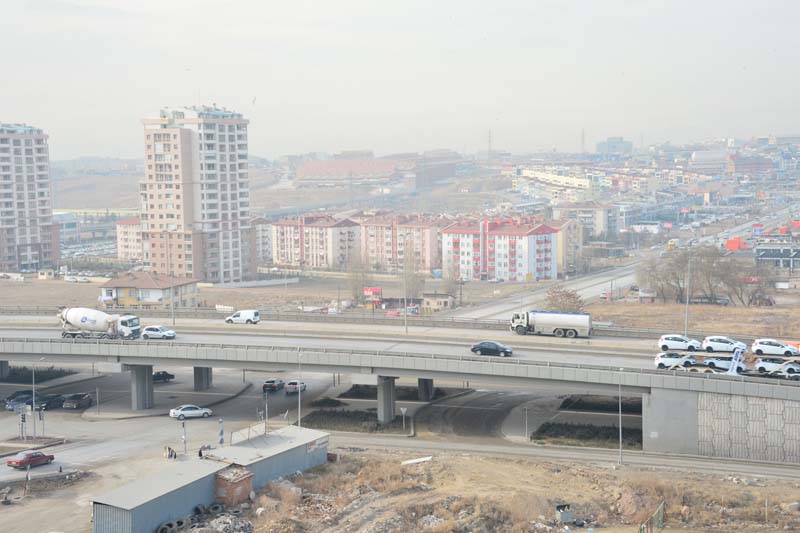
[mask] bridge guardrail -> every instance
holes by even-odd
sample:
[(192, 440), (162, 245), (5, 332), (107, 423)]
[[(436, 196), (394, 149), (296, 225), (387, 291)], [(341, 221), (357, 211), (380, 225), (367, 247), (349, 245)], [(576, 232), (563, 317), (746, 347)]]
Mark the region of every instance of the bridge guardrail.
[[(403, 316), (395, 317), (367, 312), (346, 312), (334, 314), (310, 313), (261, 309), (261, 316), (263, 321), (278, 321), (328, 323), (374, 324), (400, 326), (404, 324)], [(483, 320), (463, 318), (436, 318), (432, 316), (408, 316), (408, 326), (496, 330), (494, 331), (508, 330), (509, 322), (504, 320)], [(651, 339), (655, 342), (661, 335), (678, 333), (676, 331), (654, 328), (639, 328), (600, 324), (595, 324), (594, 331), (605, 336)], [(175, 308), (175, 318), (223, 319), (229, 314), (212, 308)], [(56, 307), (42, 306), (0, 306), (0, 315), (56, 315)], [(168, 318), (172, 316), (172, 310), (165, 309), (105, 308), (106, 312), (138, 314), (154, 318)], [(725, 335), (749, 343), (760, 336), (753, 334), (698, 331), (690, 331), (688, 336), (701, 339), (710, 335)]]
[(192, 349), (219, 350), (271, 351), (307, 353), (319, 353), (328, 355), (357, 356), (399, 357), (432, 360), (466, 361), (506, 365), (605, 371), (631, 375), (672, 376), (698, 380), (715, 380), (794, 388), (800, 387), (800, 381), (772, 379), (757, 376), (697, 373), (687, 371), (646, 369), (558, 362), (542, 361), (514, 358), (489, 358), (480, 356), (367, 350), (350, 350), (319, 348), (291, 348), (283, 346), (204, 343), (173, 343), (166, 344), (157, 342), (90, 339), (68, 339), (16, 338), (0, 337), (0, 348), (7, 343), (62, 345), (85, 345), (98, 346), (103, 345), (141, 347), (153, 347), (155, 353), (164, 348), (174, 348), (181, 353), (179, 359), (198, 359), (188, 354)]

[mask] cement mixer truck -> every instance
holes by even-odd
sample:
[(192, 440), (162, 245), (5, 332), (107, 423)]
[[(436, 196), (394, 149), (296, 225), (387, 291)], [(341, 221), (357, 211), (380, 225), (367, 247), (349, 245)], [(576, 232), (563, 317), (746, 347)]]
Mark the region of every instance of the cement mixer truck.
[(67, 338), (123, 339), (134, 339), (140, 336), (141, 330), (139, 318), (133, 315), (110, 315), (99, 310), (84, 308), (62, 308), (57, 315), (62, 325), (62, 337)]

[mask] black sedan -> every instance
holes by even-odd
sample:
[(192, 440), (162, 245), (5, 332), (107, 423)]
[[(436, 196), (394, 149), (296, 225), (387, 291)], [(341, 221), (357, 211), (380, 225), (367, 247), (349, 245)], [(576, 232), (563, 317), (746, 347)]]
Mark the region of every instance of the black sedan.
[(514, 353), (512, 349), (500, 343), (493, 341), (481, 341), (471, 347), (471, 351), (476, 354), (500, 356), (505, 357), (510, 356)]
[[(64, 396), (56, 394), (37, 394), (35, 410), (50, 410), (63, 407), (63, 404), (65, 400)], [(32, 405), (34, 399), (30, 398), (26, 403), (28, 405)]]

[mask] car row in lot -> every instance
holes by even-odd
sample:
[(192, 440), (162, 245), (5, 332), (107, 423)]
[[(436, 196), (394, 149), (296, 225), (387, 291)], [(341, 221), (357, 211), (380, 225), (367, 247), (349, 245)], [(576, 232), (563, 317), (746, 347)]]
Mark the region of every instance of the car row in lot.
[[(655, 366), (660, 369), (687, 369), (702, 366), (713, 370), (728, 371), (732, 366), (734, 357), (722, 355), (705, 356), (700, 364), (693, 353), (669, 352), (662, 352), (655, 356)], [(778, 373), (789, 376), (797, 375), (800, 380), (800, 364), (796, 360), (779, 357), (769, 357), (763, 356), (756, 359), (752, 366), (752, 370), (761, 374), (769, 374)], [(739, 360), (736, 371), (740, 373), (750, 371), (745, 362)]]
[[(701, 342), (683, 335), (675, 334), (670, 334), (661, 336), (658, 342), (659, 348), (664, 351), (683, 350), (692, 352), (696, 351), (715, 352), (733, 352), (738, 349), (746, 352), (748, 348), (745, 343), (725, 336), (708, 336)], [(773, 339), (764, 338), (755, 340), (750, 347), (750, 352), (756, 355), (778, 355), (786, 357), (793, 357), (800, 356), (800, 350), (795, 346)]]
[(5, 398), (5, 409), (9, 411), (13, 411), (21, 409), (26, 410), (33, 406), (36, 411), (62, 408), (69, 409), (82, 409), (90, 407), (94, 401), (93, 397), (88, 393), (77, 393), (65, 395), (42, 393), (36, 395), (34, 407), (33, 392), (29, 389), (17, 391)]

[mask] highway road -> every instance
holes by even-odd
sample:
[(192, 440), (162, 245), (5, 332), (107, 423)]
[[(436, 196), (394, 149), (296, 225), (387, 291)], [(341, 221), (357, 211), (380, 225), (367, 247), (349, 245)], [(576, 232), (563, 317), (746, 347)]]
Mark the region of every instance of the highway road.
[[(509, 320), (512, 313), (521, 309), (532, 309), (543, 303), (549, 286), (546, 286), (519, 293), (511, 297), (504, 298), (491, 303), (475, 307), (469, 307), (461, 308), (448, 314), (449, 317), (468, 318), (482, 320)], [(577, 290), (580, 295), (586, 300), (601, 296), (604, 292), (612, 289), (612, 282), (614, 287), (626, 287), (634, 283), (636, 278), (635, 270), (638, 262), (630, 265), (619, 267), (603, 272), (565, 281), (561, 284), (566, 288)]]
[[(386, 352), (397, 352), (424, 353), (448, 355), (473, 355), (469, 350), (471, 344), (485, 339), (482, 334), (478, 335), (475, 330), (471, 330), (471, 337), (429, 340), (409, 340), (355, 339), (343, 339), (334, 334), (308, 337), (288, 337), (281, 335), (272, 335), (266, 332), (262, 335), (241, 335), (199, 334), (193, 333), (181, 334), (178, 340), (182, 343), (215, 344), (292, 347), (339, 350), (364, 350)], [(510, 333), (500, 336), (488, 337), (506, 344), (514, 349), (513, 358), (550, 362), (652, 369), (655, 347), (648, 349), (642, 348), (641, 353), (631, 353), (621, 350), (619, 354), (603, 353), (599, 354), (590, 346), (572, 345), (531, 347), (514, 345), (513, 340), (524, 339)], [(55, 338), (52, 330), (26, 330), (20, 331), (0, 330), (0, 336), (7, 338)], [(149, 341), (155, 343), (170, 341)]]

